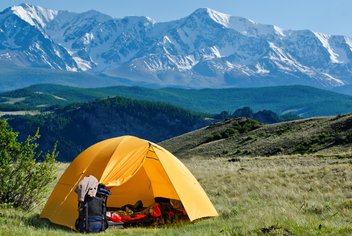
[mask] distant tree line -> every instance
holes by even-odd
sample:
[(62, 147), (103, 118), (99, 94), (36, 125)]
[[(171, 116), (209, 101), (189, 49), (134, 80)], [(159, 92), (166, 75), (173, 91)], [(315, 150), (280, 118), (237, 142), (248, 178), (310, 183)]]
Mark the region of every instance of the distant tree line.
[(8, 121), (15, 131), (20, 133), (20, 139), (23, 140), (29, 135), (35, 133), (38, 127), (43, 137), (39, 139), (39, 143), (42, 150), (49, 150), (57, 141), (60, 161), (71, 161), (79, 153), (91, 145), (102, 140), (124, 135), (132, 135), (156, 142), (158, 142), (205, 126), (211, 122), (205, 119), (205, 115), (189, 111), (179, 107), (159, 102), (152, 102), (129, 99), (121, 97), (108, 98), (110, 99), (98, 100), (87, 103), (79, 103), (60, 108), (51, 113), (32, 116), (10, 116)]
[(231, 118), (244, 117), (256, 120), (260, 122), (268, 124), (277, 123), (281, 122), (294, 120), (301, 119), (301, 117), (297, 115), (289, 113), (284, 115), (279, 115), (276, 113), (270, 110), (263, 110), (256, 112), (255, 112), (249, 107), (243, 107), (236, 110), (231, 114), (227, 111), (224, 111), (218, 114), (214, 115), (214, 119), (222, 120)]

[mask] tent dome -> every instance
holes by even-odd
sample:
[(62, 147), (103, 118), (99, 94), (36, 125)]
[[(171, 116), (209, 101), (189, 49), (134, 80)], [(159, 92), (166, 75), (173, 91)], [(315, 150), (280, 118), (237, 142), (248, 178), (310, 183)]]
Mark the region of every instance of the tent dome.
[(165, 149), (156, 144), (146, 140), (131, 136), (123, 136), (105, 140), (91, 146), (78, 155), (68, 167), (56, 185), (43, 210), (40, 217), (49, 219), (51, 222), (69, 227), (74, 229), (75, 220), (78, 218), (77, 196), (74, 190), (79, 182), (85, 177), (91, 175), (95, 176), (99, 181), (107, 186), (112, 193), (107, 202), (107, 207), (120, 207), (127, 204), (132, 204), (140, 200), (142, 201), (144, 206), (153, 205), (155, 197), (162, 197), (181, 201), (191, 221), (204, 217), (218, 216), (218, 214), (201, 186), (196, 179), (180, 160)]

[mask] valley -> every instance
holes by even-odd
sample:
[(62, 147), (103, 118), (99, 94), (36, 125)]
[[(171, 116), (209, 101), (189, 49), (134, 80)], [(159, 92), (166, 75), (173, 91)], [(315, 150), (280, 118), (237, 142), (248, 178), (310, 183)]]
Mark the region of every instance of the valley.
[[(3, 117), (7, 119), (14, 130), (20, 133), (19, 140), (23, 140), (29, 135), (33, 135), (39, 128), (42, 138), (39, 139), (41, 150), (49, 150), (56, 142), (60, 151), (59, 160), (70, 161), (81, 151), (95, 142), (122, 135), (133, 135), (156, 142), (160, 142), (173, 152), (184, 156), (196, 154), (211, 156), (246, 156), (311, 153), (333, 149), (337, 146), (345, 151), (349, 146), (351, 132), (350, 115), (310, 118), (270, 125), (264, 125), (249, 119), (235, 118), (230, 116), (238, 106), (248, 105), (258, 109), (270, 109), (282, 114), (294, 107), (306, 106), (305, 115), (312, 116), (317, 113), (321, 116), (341, 114), (352, 109), (352, 97), (304, 86), (294, 86), (242, 89), (214, 89), (190, 90), (170, 88), (156, 89), (137, 87), (112, 87), (88, 89), (53, 85), (35, 85), (27, 88), (1, 93), (0, 110)], [(267, 111), (260, 116), (265, 119), (273, 119), (275, 114)], [(181, 145), (169, 145), (167, 139), (173, 138)], [(248, 112), (237, 110), (240, 116)], [(297, 115), (303, 115), (300, 109)], [(256, 127), (255, 131), (250, 127)]]
[(120, 86), (97, 88), (82, 88), (48, 84), (39, 84), (24, 88), (0, 93), (0, 111), (33, 110), (50, 110), (75, 103), (90, 102), (96, 99), (105, 99), (109, 97), (119, 96), (128, 98), (153, 102), (164, 102), (196, 112), (212, 114), (217, 114), (225, 111), (231, 114), (237, 109), (244, 107), (249, 107), (255, 111), (264, 110), (270, 110), (280, 115), (289, 114), (294, 114), (302, 117), (325, 116), (343, 114), (352, 111), (352, 97), (324, 90), (306, 86), (285, 86), (254, 88), (201, 89), (161, 88), (151, 88), (131, 86)]

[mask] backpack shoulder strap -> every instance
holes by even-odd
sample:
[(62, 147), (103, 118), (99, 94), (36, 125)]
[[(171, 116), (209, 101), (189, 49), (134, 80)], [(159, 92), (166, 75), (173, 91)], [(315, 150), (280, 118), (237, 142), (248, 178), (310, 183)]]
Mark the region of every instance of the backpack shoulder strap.
[(87, 227), (89, 227), (88, 214), (88, 201), (83, 202), (85, 203), (84, 207), (84, 211), (85, 217), (84, 216), (85, 220), (84, 218), (85, 222), (84, 231), (87, 232), (88, 232), (89, 228)]

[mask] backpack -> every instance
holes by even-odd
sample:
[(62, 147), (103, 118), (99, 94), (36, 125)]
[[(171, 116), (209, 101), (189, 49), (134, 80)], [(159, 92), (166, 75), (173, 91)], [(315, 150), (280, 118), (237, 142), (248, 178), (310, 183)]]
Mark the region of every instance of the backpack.
[(103, 184), (99, 184), (96, 196), (93, 197), (86, 194), (83, 202), (81, 201), (78, 202), (79, 215), (75, 223), (75, 228), (80, 232), (100, 232), (104, 231), (108, 228), (108, 224), (106, 216), (106, 204), (107, 198), (110, 194), (110, 191), (107, 190)]

